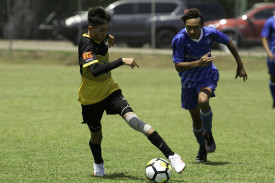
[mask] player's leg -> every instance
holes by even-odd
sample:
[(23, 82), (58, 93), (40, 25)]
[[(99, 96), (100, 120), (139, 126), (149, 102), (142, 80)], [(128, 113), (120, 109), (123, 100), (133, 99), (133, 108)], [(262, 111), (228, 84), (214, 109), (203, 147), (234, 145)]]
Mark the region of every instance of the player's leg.
[(200, 108), (199, 106), (194, 109), (189, 110), (193, 123), (193, 132), (196, 139), (199, 145), (199, 148), (198, 153), (196, 157), (196, 161), (197, 163), (206, 162), (207, 160), (207, 153), (205, 147), (205, 141), (204, 139), (202, 127), (202, 123), (200, 115)]
[(200, 110), (199, 106), (194, 109), (189, 110), (193, 123), (193, 132), (196, 138), (196, 139), (200, 146), (204, 146), (204, 138), (202, 134), (203, 132), (202, 123), (200, 115)]
[(170, 149), (166, 143), (158, 133), (158, 132), (154, 130), (151, 126), (140, 120), (135, 113), (131, 112), (130, 112), (123, 114), (123, 117), (128, 124), (129, 124), (129, 126), (135, 130), (140, 132), (147, 136), (148, 140), (150, 140), (152, 144), (156, 146), (167, 158), (171, 155), (174, 155), (174, 152)]
[(185, 166), (185, 164), (182, 160), (180, 156), (172, 151), (163, 139), (158, 133), (158, 132), (154, 130), (151, 126), (140, 120), (137, 116), (137, 115), (132, 112), (128, 112), (123, 115), (123, 117), (130, 127), (142, 133), (147, 136), (148, 140), (155, 146), (164, 154), (166, 158), (168, 158), (174, 168), (175, 168), (176, 172), (180, 173), (184, 170)]
[(196, 139), (199, 145), (199, 149), (198, 153), (196, 157), (196, 162), (203, 162), (207, 161), (207, 154), (205, 148), (204, 137), (202, 133), (203, 133), (201, 117), (200, 116), (200, 108), (198, 104), (198, 94), (197, 87), (194, 87), (190, 88), (182, 88), (181, 100), (182, 108), (189, 110), (193, 123), (193, 132)]
[(204, 87), (200, 89), (200, 90), (198, 98), (198, 102), (201, 110), (200, 109), (200, 114), (202, 122), (203, 132), (204, 130), (205, 142), (205, 147), (207, 152), (210, 153), (214, 152), (216, 150), (216, 146), (212, 133), (212, 118), (213, 114), (210, 106), (209, 105), (209, 100), (212, 94), (212, 89), (208, 87)]
[(91, 135), (90, 139), (89, 144), (94, 160), (93, 166), (94, 168), (94, 176), (103, 176), (105, 175), (104, 162), (102, 157), (101, 146), (102, 138), (103, 138), (102, 134), (102, 130), (101, 123), (100, 123), (104, 110), (97, 104), (93, 104), (95, 105), (88, 105), (86, 106), (82, 105), (83, 124), (84, 122), (88, 125)]
[(105, 169), (103, 160), (101, 150), (101, 142), (103, 137), (102, 134), (102, 129), (99, 130), (95, 132), (91, 132), (91, 136), (89, 144), (90, 148), (94, 158), (93, 169), (94, 167), (94, 176), (99, 176), (101, 177), (105, 175)]
[(128, 123), (130, 127), (137, 131), (142, 133), (147, 136), (148, 140), (154, 145), (169, 159), (176, 171), (180, 173), (184, 170), (185, 164), (181, 159), (179, 155), (175, 154), (169, 147), (159, 134), (148, 124), (139, 119), (130, 106), (120, 91), (116, 91), (110, 96), (108, 102), (108, 106), (106, 110), (107, 114), (118, 114), (122, 116), (124, 120)]
[(211, 108), (209, 104), (209, 100), (211, 96), (212, 92), (212, 90), (211, 89), (207, 87), (204, 87), (200, 89), (198, 96), (198, 101), (200, 108), (200, 115), (202, 122), (202, 124), (204, 132), (209, 133), (211, 132), (212, 126), (212, 116), (213, 116)]
[(269, 85), (271, 93), (273, 100), (273, 107), (275, 110), (275, 74), (271, 74), (270, 77), (270, 81)]
[(269, 84), (270, 90), (273, 100), (273, 108), (275, 108), (275, 62), (273, 61), (269, 61), (271, 60), (267, 59), (268, 71), (268, 72), (270, 75), (270, 79)]

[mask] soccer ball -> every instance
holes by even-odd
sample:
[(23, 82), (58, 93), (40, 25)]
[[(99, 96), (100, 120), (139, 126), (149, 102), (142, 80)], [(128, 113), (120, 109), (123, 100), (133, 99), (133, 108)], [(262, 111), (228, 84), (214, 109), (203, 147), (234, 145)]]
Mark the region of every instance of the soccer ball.
[(172, 168), (170, 164), (165, 160), (161, 158), (157, 158), (150, 160), (147, 164), (145, 171), (145, 172), (147, 179), (149, 179), (150, 182), (158, 183), (162, 183), (169, 182), (167, 181), (171, 178), (172, 172)]

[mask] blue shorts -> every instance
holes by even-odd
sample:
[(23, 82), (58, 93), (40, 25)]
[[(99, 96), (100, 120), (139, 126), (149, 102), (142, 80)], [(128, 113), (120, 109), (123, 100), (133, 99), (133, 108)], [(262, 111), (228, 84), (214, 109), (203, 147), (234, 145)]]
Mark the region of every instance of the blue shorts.
[(270, 75), (275, 75), (275, 60), (270, 61), (268, 57), (267, 59), (268, 71)]
[(201, 88), (206, 87), (210, 88), (212, 91), (212, 96), (210, 97), (215, 97), (214, 91), (217, 86), (217, 80), (213, 80), (211, 77), (210, 79), (206, 79), (195, 86), (190, 88), (182, 88), (181, 100), (182, 108), (187, 109), (189, 110), (194, 109), (198, 106), (198, 95)]

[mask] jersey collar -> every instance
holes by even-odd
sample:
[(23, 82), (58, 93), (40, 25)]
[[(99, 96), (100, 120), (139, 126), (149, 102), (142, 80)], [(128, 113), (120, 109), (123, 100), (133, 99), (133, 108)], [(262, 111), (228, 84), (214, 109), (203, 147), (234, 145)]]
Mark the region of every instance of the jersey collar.
[(86, 33), (85, 34), (84, 32), (83, 37), (86, 37), (92, 39), (95, 43), (100, 44), (100, 41), (97, 41), (95, 40)]
[(197, 42), (198, 42), (202, 39), (203, 35), (203, 29), (202, 27), (200, 37), (197, 39), (192, 39), (192, 41)]

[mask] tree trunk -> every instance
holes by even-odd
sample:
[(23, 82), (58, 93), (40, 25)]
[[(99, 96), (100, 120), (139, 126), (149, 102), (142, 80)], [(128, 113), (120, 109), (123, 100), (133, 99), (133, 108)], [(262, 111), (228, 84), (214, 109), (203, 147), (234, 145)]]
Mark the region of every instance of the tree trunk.
[(11, 22), (10, 22), (13, 34), (13, 38), (18, 39), (34, 39), (38, 37), (39, 35), (39, 31), (38, 27), (40, 22), (39, 23), (38, 15), (42, 6), (42, 0), (15, 0), (17, 1), (13, 1), (12, 7)]

